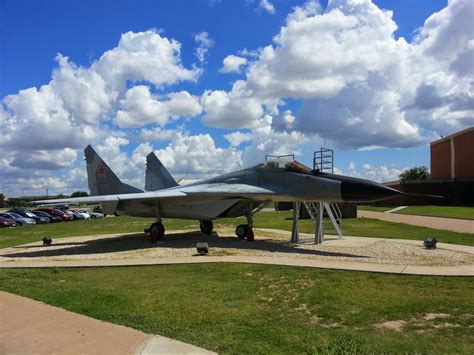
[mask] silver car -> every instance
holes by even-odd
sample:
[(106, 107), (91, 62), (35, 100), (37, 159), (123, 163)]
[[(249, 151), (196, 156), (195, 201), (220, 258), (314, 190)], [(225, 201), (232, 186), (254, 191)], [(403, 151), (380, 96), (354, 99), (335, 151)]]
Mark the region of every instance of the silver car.
[(0, 213), (0, 217), (8, 218), (11, 219), (15, 220), (15, 222), (17, 226), (30, 225), (34, 225), (36, 224), (35, 220), (31, 218), (27, 218), (15, 213), (11, 212), (6, 212), (8, 213)]

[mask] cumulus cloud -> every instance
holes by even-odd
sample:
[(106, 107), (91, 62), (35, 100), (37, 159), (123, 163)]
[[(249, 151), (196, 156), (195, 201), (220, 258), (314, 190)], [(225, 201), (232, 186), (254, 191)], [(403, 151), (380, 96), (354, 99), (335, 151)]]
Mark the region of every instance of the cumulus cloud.
[(247, 59), (246, 58), (233, 55), (228, 55), (223, 61), (223, 67), (218, 70), (222, 73), (240, 72), (242, 66), (246, 64), (247, 63)]
[(270, 14), (274, 14), (275, 12), (275, 8), (273, 4), (268, 0), (260, 0), (258, 7), (258, 8), (260, 11), (264, 11)]
[(247, 128), (253, 126), (258, 118), (265, 112), (260, 100), (252, 96), (252, 93), (247, 91), (243, 81), (238, 81), (234, 83), (233, 88), (229, 93), (221, 90), (213, 90), (215, 91), (206, 90), (201, 98), (201, 102), (205, 113), (203, 121), (206, 125), (223, 128)]
[[(390, 147), (410, 147), (420, 145), (440, 134), (444, 135), (470, 125), (474, 122), (472, 75), (462, 75), (473, 71), (474, 26), (472, 22), (474, 2), (466, 0), (451, 0), (445, 9), (429, 17), (412, 44), (394, 35), (397, 27), (390, 11), (380, 9), (369, 0), (331, 0), (323, 13), (319, 3), (310, 1), (289, 14), (285, 24), (274, 38), (273, 43), (257, 50), (258, 56), (248, 63), (245, 80), (238, 80), (229, 92), (210, 92), (209, 97), (219, 98), (218, 114), (205, 106), (204, 123), (214, 126), (231, 128), (252, 127), (265, 113), (276, 114), (273, 124), (275, 129), (283, 131), (296, 130), (309, 135), (318, 135), (341, 147), (358, 149), (377, 146)], [(235, 110), (233, 102), (252, 97), (253, 108), (260, 106), (260, 111), (246, 111), (238, 120), (234, 115)], [(297, 115), (292, 114), (291, 121), (285, 120), (285, 103), (290, 98), (299, 109)]]
[[(3, 131), (0, 137), (0, 148), (5, 149), (2, 160), (2, 172), (0, 183), (13, 191), (18, 191), (18, 179), (33, 175), (38, 179), (47, 176), (47, 170), (56, 171), (76, 165), (84, 145), (102, 142), (108, 136), (123, 136), (125, 133), (111, 129), (111, 119), (116, 118), (115, 122), (124, 127), (138, 127), (151, 123), (163, 126), (168, 120), (180, 117), (190, 117), (200, 113), (201, 109), (198, 98), (185, 91), (173, 92), (157, 96), (151, 93), (150, 89), (163, 90), (166, 86), (186, 81), (196, 81), (201, 73), (200, 69), (183, 67), (180, 56), (181, 44), (176, 40), (163, 37), (156, 31), (151, 30), (143, 32), (129, 32), (122, 34), (118, 46), (105, 52), (88, 67), (78, 66), (62, 53), (55, 56), (58, 66), (53, 70), (50, 82), (38, 88), (32, 87), (4, 97), (0, 104), (0, 123)], [(64, 176), (70, 184), (77, 180)]]
[(250, 141), (252, 138), (252, 134), (250, 133), (243, 133), (239, 131), (237, 131), (223, 136), (229, 142), (231, 146), (237, 147), (244, 142)]
[(174, 174), (199, 174), (214, 175), (238, 169), (238, 165), (241, 164), (241, 152), (232, 147), (226, 148), (217, 147), (213, 139), (209, 134), (189, 135), (177, 133), (173, 138), (170, 144), (165, 148), (155, 152), (164, 165)]
[(178, 129), (163, 129), (159, 127), (154, 127), (156, 128), (148, 129), (145, 128), (140, 130), (140, 139), (147, 141), (158, 141), (169, 140), (175, 135), (179, 132), (183, 132), (184, 128)]
[(125, 91), (127, 82), (140, 82), (145, 81), (159, 87), (187, 80), (193, 81), (197, 79), (200, 73), (199, 69), (186, 69), (181, 62), (181, 44), (176, 40), (163, 37), (155, 31), (150, 30), (143, 32), (129, 32), (122, 34), (121, 38), (117, 47), (104, 53), (90, 68), (100, 75), (112, 89), (123, 92)]
[(196, 56), (202, 65), (206, 60), (207, 53), (209, 50), (214, 44), (214, 40), (212, 40), (207, 32), (201, 32), (197, 34), (196, 34), (194, 38), (196, 43), (198, 44), (198, 46), (196, 50)]
[(158, 96), (152, 95), (148, 86), (139, 85), (132, 88), (127, 91), (124, 99), (119, 102), (120, 108), (116, 116), (116, 124), (120, 127), (142, 127), (149, 123), (153, 123), (162, 126), (166, 125), (169, 120), (181, 117), (192, 117), (201, 113), (202, 109), (198, 98), (189, 94), (188, 92), (184, 91), (167, 94), (164, 100), (160, 100)]

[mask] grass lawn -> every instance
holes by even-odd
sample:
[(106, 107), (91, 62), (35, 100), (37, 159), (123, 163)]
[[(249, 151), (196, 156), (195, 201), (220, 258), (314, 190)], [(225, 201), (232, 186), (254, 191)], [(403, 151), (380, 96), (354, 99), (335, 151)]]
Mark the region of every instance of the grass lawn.
[(357, 205), (357, 209), (359, 210), (368, 211), (383, 212), (388, 211), (396, 207), (392, 206), (389, 207), (379, 206), (361, 205)]
[[(63, 237), (87, 235), (134, 232), (140, 232), (154, 221), (152, 219), (135, 217), (120, 216), (93, 220), (80, 221), (4, 229), (0, 229), (0, 248), (37, 241), (46, 236), (50, 236), (54, 239)], [(378, 220), (372, 219), (361, 218), (357, 219), (347, 219), (343, 221), (344, 234), (350, 236), (357, 236), (423, 240), (428, 236), (435, 236), (440, 242), (469, 245), (474, 245), (474, 234), (459, 233)], [(292, 223), (292, 211), (283, 211), (281, 212), (263, 212), (257, 213), (254, 219), (255, 228), (272, 228), (290, 231)], [(200, 229), (196, 220), (165, 219), (164, 223), (166, 230), (187, 229)], [(300, 231), (306, 233), (314, 233), (314, 226), (312, 220), (300, 220)], [(214, 221), (215, 225), (237, 225), (244, 222), (245, 218), (236, 218), (234, 219), (225, 219)]]
[[(128, 326), (150, 333), (171, 337), (222, 353), (245, 353), (276, 354), (325, 352), (329, 354), (366, 353), (474, 353), (474, 317), (472, 305), (474, 287), (472, 278), (432, 277), (381, 274), (261, 265), (219, 264), (171, 265), (140, 267), (65, 269), (0, 269), (0, 289), (18, 294), (98, 319)], [(381, 326), (386, 322), (397, 322), (401, 328), (396, 330)]]
[(398, 211), (396, 213), (404, 214), (428, 216), (443, 217), (453, 218), (470, 219), (474, 220), (474, 206), (468, 207), (446, 206), (436, 206), (409, 206), (408, 207)]

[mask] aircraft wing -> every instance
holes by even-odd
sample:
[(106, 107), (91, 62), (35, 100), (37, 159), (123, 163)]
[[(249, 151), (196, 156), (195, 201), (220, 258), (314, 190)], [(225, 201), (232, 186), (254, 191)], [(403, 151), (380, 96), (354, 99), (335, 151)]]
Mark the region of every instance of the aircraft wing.
[(274, 191), (250, 185), (242, 184), (227, 184), (205, 184), (189, 185), (149, 192), (105, 195), (59, 199), (34, 201), (35, 204), (50, 205), (64, 204), (101, 203), (126, 201), (147, 202), (156, 201), (197, 199), (223, 199), (232, 198), (255, 199), (268, 199), (271, 195), (275, 195)]

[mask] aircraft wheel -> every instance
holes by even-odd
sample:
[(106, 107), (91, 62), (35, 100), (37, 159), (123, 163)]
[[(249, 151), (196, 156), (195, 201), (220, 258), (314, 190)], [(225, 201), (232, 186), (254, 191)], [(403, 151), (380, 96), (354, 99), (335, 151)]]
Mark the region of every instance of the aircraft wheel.
[(150, 241), (151, 243), (155, 243), (159, 240), (163, 239), (165, 231), (165, 229), (162, 223), (155, 223), (150, 226)]
[(202, 233), (209, 235), (211, 235), (213, 231), (213, 223), (211, 220), (207, 220), (205, 221), (200, 221), (200, 229)]
[(246, 237), (248, 233), (249, 227), (247, 224), (242, 224), (238, 226), (237, 227), (235, 233), (239, 239), (242, 239)]
[(248, 228), (248, 230), (246, 236), (247, 242), (253, 242), (255, 240), (254, 237), (253, 228)]

